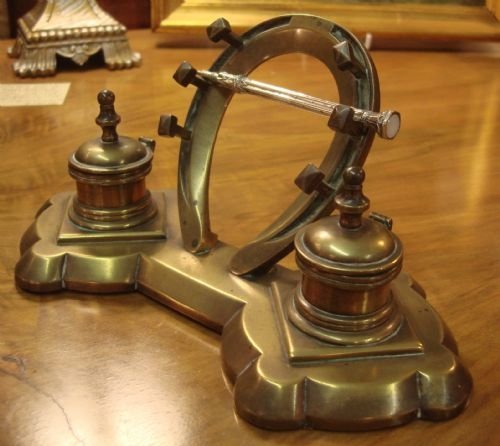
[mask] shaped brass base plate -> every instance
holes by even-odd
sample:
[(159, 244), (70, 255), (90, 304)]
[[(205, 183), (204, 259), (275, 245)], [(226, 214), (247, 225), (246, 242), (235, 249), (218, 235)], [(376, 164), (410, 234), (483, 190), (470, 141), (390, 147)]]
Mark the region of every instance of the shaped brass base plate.
[[(235, 276), (229, 272), (228, 265), (236, 249), (220, 242), (207, 256), (196, 256), (184, 250), (176, 212), (166, 213), (168, 239), (159, 240), (97, 241), (59, 245), (57, 239), (72, 194), (58, 194), (43, 208), (21, 241), (22, 256), (16, 267), (16, 281), (21, 288), (39, 293), (67, 289), (96, 293), (137, 290), (217, 331), (222, 332), (222, 360), (225, 373), (234, 385), (235, 410), (242, 418), (261, 427), (272, 429), (318, 428), (332, 430), (365, 430), (397, 425), (416, 419), (445, 420), (455, 416), (466, 406), (472, 389), (471, 376), (460, 360), (451, 334), (408, 275), (401, 274), (392, 282), (392, 292), (404, 321), (394, 336), (378, 343), (360, 346), (337, 346), (312, 338), (298, 329), (288, 320), (286, 306), (300, 277), (298, 273), (278, 266), (265, 275), (254, 280)], [(176, 191), (154, 193), (155, 201), (166, 197), (169, 209), (176, 209)]]
[(273, 283), (273, 291), (274, 305), (277, 325), (280, 329), (281, 338), (285, 353), (292, 364), (305, 365), (319, 361), (350, 359), (361, 359), (365, 357), (389, 357), (423, 354), (423, 346), (407, 319), (403, 317), (400, 326), (394, 335), (390, 336), (382, 342), (378, 342), (353, 346), (337, 345), (320, 341), (314, 337), (307, 335), (290, 322), (288, 309), (293, 301), (294, 289), (278, 283)]
[(164, 195), (160, 193), (154, 193), (153, 198), (157, 207), (157, 217), (150, 220), (143, 224), (134, 227), (133, 231), (116, 230), (98, 231), (91, 231), (74, 224), (69, 217), (69, 210), (72, 205), (72, 199), (68, 200), (66, 209), (57, 239), (58, 245), (99, 242), (107, 242), (130, 241), (134, 242), (141, 241), (161, 241), (167, 239), (166, 224), (166, 204)]
[(385, 341), (376, 344), (346, 347), (328, 344), (307, 335), (295, 327), (287, 318), (285, 308), (294, 291), (294, 285), (285, 283), (273, 284), (273, 303), (266, 299), (252, 299), (245, 307), (225, 328), (222, 343), (222, 356), (226, 373), (235, 384), (234, 389), (237, 412), (244, 418), (262, 427), (272, 429), (286, 429), (308, 427), (336, 430), (368, 430), (401, 424), (416, 418), (443, 420), (456, 416), (466, 406), (472, 387), (471, 376), (459, 360), (454, 339), (436, 313), (424, 298), (413, 289), (411, 277), (401, 274), (393, 283), (392, 290), (404, 319), (399, 331)]

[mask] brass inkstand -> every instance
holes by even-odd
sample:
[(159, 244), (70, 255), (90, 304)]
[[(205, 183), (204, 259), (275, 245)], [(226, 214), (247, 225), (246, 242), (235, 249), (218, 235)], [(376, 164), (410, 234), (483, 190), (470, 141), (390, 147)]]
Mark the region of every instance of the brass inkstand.
[(83, 65), (89, 57), (102, 50), (105, 62), (110, 69), (130, 68), (139, 65), (141, 61), (141, 54), (131, 51), (126, 35), (126, 27), (102, 10), (95, 0), (39, 0), (34, 8), (18, 20), (18, 33), (15, 44), (8, 52), (9, 56), (19, 59), (12, 64), (15, 74), (21, 77), (32, 77), (52, 75), (56, 72), (56, 55), (71, 59), (78, 65)]
[[(101, 110), (96, 120), (103, 130), (102, 137), (85, 143), (70, 157), (69, 172), (76, 180), (77, 192), (56, 194), (42, 208), (21, 241), (21, 258), (16, 266), (16, 282), (23, 289), (37, 293), (68, 289), (94, 293), (138, 291), (222, 334), (221, 354), (225, 374), (234, 385), (235, 409), (240, 416), (257, 426), (272, 429), (316, 428), (334, 430), (365, 430), (398, 425), (416, 419), (445, 420), (457, 415), (467, 405), (472, 387), (471, 376), (460, 360), (453, 337), (425, 298), (422, 288), (402, 270), (402, 242), (391, 232), (392, 220), (379, 214), (362, 215), (370, 205), (362, 190), (364, 162), (375, 134), (392, 140), (401, 125), (397, 111), (379, 112), (379, 92), (375, 68), (367, 52), (351, 33), (328, 20), (306, 15), (290, 15), (268, 20), (239, 37), (233, 34), (227, 21), (221, 18), (207, 29), (211, 40), (226, 39), (230, 44), (209, 70), (197, 70), (185, 61), (173, 76), (181, 85), (198, 87), (183, 128), (171, 114), (160, 117), (159, 134), (181, 137), (178, 191), (148, 192), (144, 179), (150, 171), (155, 141), (147, 138), (136, 140), (116, 135), (119, 118), (113, 109), (113, 93), (101, 92), (98, 97)], [(247, 246), (237, 249), (219, 241), (211, 231), (208, 210), (208, 182), (213, 149), (223, 114), (234, 93), (256, 94), (329, 116), (328, 126), (337, 132), (320, 168), (308, 165), (295, 180), (302, 192), (285, 213)], [(293, 51), (302, 52), (323, 60), (336, 79), (340, 94), (339, 104), (249, 79), (248, 73), (266, 59)], [(298, 272), (277, 265), (278, 260), (295, 248)], [(336, 206), (340, 214), (327, 217)]]

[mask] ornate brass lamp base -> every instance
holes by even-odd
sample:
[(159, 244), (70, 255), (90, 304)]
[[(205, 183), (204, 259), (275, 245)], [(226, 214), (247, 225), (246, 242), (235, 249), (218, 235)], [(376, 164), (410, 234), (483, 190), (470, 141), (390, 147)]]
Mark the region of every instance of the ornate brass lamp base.
[(140, 54), (131, 51), (126, 35), (126, 27), (104, 12), (94, 0), (40, 0), (35, 7), (18, 21), (18, 34), (15, 44), (8, 52), (11, 57), (19, 58), (13, 65), (14, 72), (21, 77), (31, 77), (53, 75), (56, 70), (56, 54), (71, 59), (79, 65), (83, 65), (90, 56), (102, 50), (105, 62), (110, 69), (130, 68), (139, 65), (141, 61)]
[(472, 387), (471, 377), (459, 359), (453, 337), (410, 277), (401, 273), (390, 285), (394, 302), (402, 318), (399, 330), (382, 341), (366, 345), (333, 345), (306, 334), (293, 323), (288, 316), (300, 274), (279, 266), (259, 278), (251, 279), (233, 276), (227, 266), (237, 249), (220, 243), (206, 256), (196, 256), (185, 251), (176, 212), (165, 212), (164, 199), (172, 211), (177, 207), (176, 191), (152, 192), (159, 211), (150, 227), (163, 229), (168, 235), (167, 239), (153, 237), (145, 241), (141, 227), (123, 232), (129, 236), (127, 243), (99, 242), (85, 235), (61, 242), (72, 193), (57, 194), (42, 208), (33, 224), (24, 235), (21, 245), (22, 256), (16, 267), (16, 281), (21, 288), (35, 292), (50, 292), (66, 289), (95, 293), (120, 292), (137, 290), (221, 333), (224, 371), (233, 383), (236, 409), (241, 417), (261, 427), (272, 429), (289, 429), (309, 427), (333, 430), (364, 430), (397, 425), (416, 419), (445, 420), (458, 414), (466, 406)]

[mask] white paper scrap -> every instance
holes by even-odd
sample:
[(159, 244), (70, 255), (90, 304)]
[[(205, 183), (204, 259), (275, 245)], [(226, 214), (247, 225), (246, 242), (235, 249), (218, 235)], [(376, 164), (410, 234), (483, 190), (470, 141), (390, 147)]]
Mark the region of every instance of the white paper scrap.
[(27, 84), (23, 83), (5, 84), (0, 84), (0, 106), (6, 107), (27, 106), (63, 105), (70, 86), (70, 82), (63, 82), (61, 83), (35, 83)]

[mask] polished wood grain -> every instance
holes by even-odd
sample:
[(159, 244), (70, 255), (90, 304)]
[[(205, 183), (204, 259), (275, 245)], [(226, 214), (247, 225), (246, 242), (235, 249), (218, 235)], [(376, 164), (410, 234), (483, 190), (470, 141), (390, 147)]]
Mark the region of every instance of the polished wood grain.
[[(402, 130), (394, 141), (377, 139), (367, 160), (365, 191), (372, 201), (372, 209), (391, 216), (405, 249), (404, 269), (415, 277), (427, 291), (429, 302), (437, 309), (455, 335), (460, 351), (474, 378), (475, 388), (469, 407), (456, 419), (441, 423), (418, 421), (400, 428), (366, 433), (338, 433), (315, 431), (268, 432), (254, 427), (234, 416), (232, 394), (220, 368), (219, 336), (139, 294), (87, 295), (72, 292), (40, 296), (17, 290), (13, 278), (19, 240), (38, 208), (50, 195), (75, 187), (67, 172), (67, 156), (86, 140), (100, 134), (93, 120), (97, 114), (96, 92), (105, 87), (116, 92), (116, 108), (123, 120), (117, 131), (128, 136), (155, 136), (160, 113), (175, 113), (183, 121), (194, 90), (180, 88), (170, 77), (181, 60), (188, 60), (199, 68), (209, 67), (219, 50), (166, 49), (162, 37), (143, 30), (128, 33), (133, 48), (144, 56), (142, 68), (111, 72), (99, 65), (62, 69), (54, 78), (23, 81), (11, 74), (10, 60), (1, 58), (0, 75), (1, 82), (72, 82), (69, 94), (63, 106), (0, 108), (0, 446), (133, 445), (286, 445), (290, 444), (367, 445), (496, 445), (500, 436), (500, 343), (497, 331), (500, 314), (500, 142), (500, 57), (495, 53), (372, 52), (381, 80), (382, 109), (392, 108), (402, 112)], [(323, 117), (255, 98), (240, 96), (230, 105), (218, 139), (211, 181), (211, 225), (222, 240), (239, 246), (250, 239), (297, 194), (292, 181), (306, 163), (320, 161), (332, 136)], [(293, 55), (267, 62), (252, 77), (334, 100), (338, 94), (325, 68), (307, 56)], [(153, 170), (148, 179), (150, 189), (175, 188), (178, 140), (160, 139), (157, 146)], [(4, 54), (11, 41), (1, 41), (0, 50)], [(293, 268), (291, 256), (284, 263)]]

